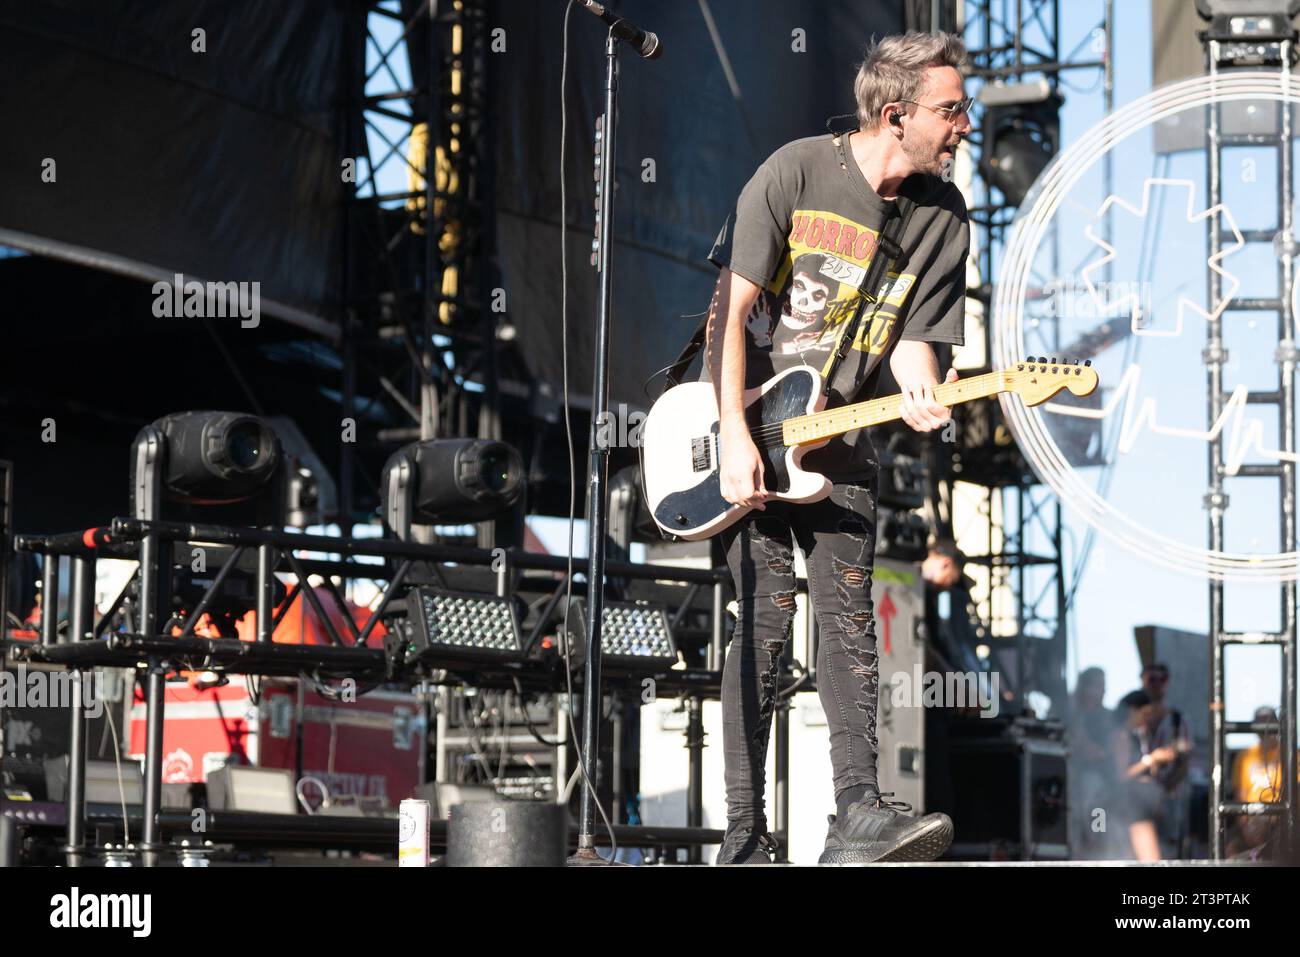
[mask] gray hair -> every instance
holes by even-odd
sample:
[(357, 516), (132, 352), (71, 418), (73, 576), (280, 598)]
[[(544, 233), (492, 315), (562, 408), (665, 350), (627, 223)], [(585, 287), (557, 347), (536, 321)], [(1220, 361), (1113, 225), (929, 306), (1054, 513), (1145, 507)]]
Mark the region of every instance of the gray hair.
[(924, 69), (935, 67), (951, 67), (960, 70), (967, 64), (967, 51), (961, 38), (952, 33), (928, 33), (912, 31), (899, 35), (888, 36), (870, 46), (853, 84), (859, 123), (865, 131), (879, 126), (881, 111), (886, 103), (915, 99), (922, 93), (925, 82)]

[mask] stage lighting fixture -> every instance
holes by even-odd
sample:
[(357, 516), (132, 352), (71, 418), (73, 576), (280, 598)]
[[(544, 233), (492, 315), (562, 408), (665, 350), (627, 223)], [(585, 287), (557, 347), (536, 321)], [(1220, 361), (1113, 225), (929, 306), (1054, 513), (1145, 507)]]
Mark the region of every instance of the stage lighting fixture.
[(985, 87), (978, 99), (985, 108), (981, 125), (983, 139), (979, 162), (980, 173), (986, 181), (1001, 191), (1008, 205), (1018, 206), (1059, 149), (1059, 113), (1063, 99), (1044, 82)]
[(286, 488), (285, 497), (285, 513), (282, 524), (288, 527), (301, 528), (324, 525), (338, 516), (338, 496), (336, 484), (326, 466), (295, 422), (287, 416), (271, 416), (266, 419), (274, 430), (280, 443)]
[(608, 529), (609, 538), (622, 550), (624, 558), (628, 553), (632, 542), (653, 543), (661, 542), (663, 538), (645, 503), (640, 465), (634, 464), (621, 469), (611, 477), (609, 484), (610, 494)]
[[(112, 761), (86, 760), (84, 774), (84, 798), (87, 804), (109, 804), (116, 806), (120, 803), (137, 806), (143, 803), (143, 770), (141, 761), (124, 758), (120, 766)], [(69, 755), (61, 754), (43, 759), (46, 788), (49, 801), (62, 802), (66, 800), (69, 771)]]
[(879, 512), (876, 554), (906, 562), (920, 562), (928, 555), (927, 543), (929, 527), (922, 516), (912, 511), (894, 511), (882, 508)]
[(1294, 36), (1293, 18), (1300, 9), (1300, 3), (1295, 0), (1196, 0), (1197, 13), (1210, 23), (1202, 39), (1218, 41), (1217, 59), (1220, 64), (1244, 67), (1277, 64), (1281, 57), (1281, 43)]
[(1212, 23), (1212, 33), (1243, 39), (1283, 39), (1290, 31), (1290, 21), (1300, 10), (1300, 3), (1295, 0), (1196, 0), (1196, 9), (1201, 18)]
[(516, 658), (522, 656), (522, 643), (516, 603), (509, 599), (490, 595), (461, 593), (421, 586), (411, 590), (406, 597), (407, 620), (404, 630), (407, 640), (402, 657), (408, 659), (417, 658), (431, 652), (458, 655)]
[[(141, 430), (134, 440), (130, 462), (132, 517), (147, 520), (201, 521), (217, 524), (270, 526), (282, 521), (283, 457), (279, 440), (270, 425), (260, 418), (240, 413), (213, 411), (192, 411), (165, 416)], [(164, 513), (163, 502), (173, 504)]]
[(245, 811), (250, 813), (283, 814), (291, 815), (299, 812), (295, 796), (293, 774), (290, 770), (236, 765), (227, 765), (208, 772), (206, 777), (208, 806), (211, 810)]
[(926, 496), (926, 476), (924, 464), (916, 457), (882, 450), (879, 454), (880, 473), (879, 504), (884, 507), (900, 510), (920, 508), (924, 504)]
[(270, 478), (279, 462), (280, 454), (279, 442), (270, 426), (254, 416), (224, 412), (188, 412), (168, 416), (154, 423), (167, 438), (167, 454), (162, 476), (166, 493), (176, 500), (196, 504), (219, 504), (246, 499), (258, 491)]
[(306, 528), (323, 523), (319, 484), (312, 469), (305, 466), (299, 466), (288, 476), (286, 494), (286, 512), (285, 525), (294, 528)]
[(385, 521), (399, 539), (407, 540), (411, 525), (438, 522), (475, 522), (494, 517), (516, 503), (523, 489), (523, 463), (518, 451), (503, 442), (483, 439), (453, 438), (428, 440), (408, 445), (391, 456), (384, 466), (381, 491)]
[[(666, 607), (660, 604), (645, 602), (605, 602), (602, 614), (602, 661), (622, 670), (661, 671), (676, 664), (678, 658)], [(586, 622), (586, 602), (582, 599), (574, 599), (568, 621), (570, 640), (571, 662), (581, 662), (585, 650)]]
[(147, 425), (136, 434), (131, 465), (131, 490), (135, 518), (157, 519), (150, 504), (157, 494), (169, 501), (204, 506), (246, 501), (261, 491), (276, 474), (279, 463), (279, 442), (273, 430), (257, 417), (236, 412), (178, 412)]

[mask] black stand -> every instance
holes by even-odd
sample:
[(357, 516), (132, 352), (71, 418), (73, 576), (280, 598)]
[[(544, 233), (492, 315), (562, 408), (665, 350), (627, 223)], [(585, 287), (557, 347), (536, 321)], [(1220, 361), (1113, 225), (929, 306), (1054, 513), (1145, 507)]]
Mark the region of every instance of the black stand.
[[(143, 827), (140, 848), (144, 867), (158, 867), (163, 846), (158, 818), (161, 808), (162, 785), (166, 663), (156, 657), (149, 656), (146, 689), (147, 716), (143, 800)], [(155, 636), (164, 630), (171, 579), (171, 542), (162, 540), (155, 531), (141, 539), (140, 552), (138, 628), (142, 635)], [(136, 463), (132, 501), (134, 518), (156, 522), (161, 516), (163, 479), (161, 473), (166, 443), (163, 432), (150, 426), (135, 442), (132, 451)]]
[(609, 453), (601, 429), (608, 412), (608, 355), (612, 292), (611, 234), (613, 210), (615, 137), (618, 66), (616, 37), (612, 29), (606, 39), (605, 97), (600, 156), (598, 232), (596, 259), (599, 276), (597, 333), (589, 446), (590, 458), (587, 599), (587, 642), (582, 705), (582, 759), (584, 766), (580, 804), (578, 846), (573, 863), (595, 863), (601, 861), (595, 850), (594, 836), (595, 784), (596, 770), (593, 764), (598, 755), (600, 720), (602, 712), (601, 667), (608, 490), (607, 486)]

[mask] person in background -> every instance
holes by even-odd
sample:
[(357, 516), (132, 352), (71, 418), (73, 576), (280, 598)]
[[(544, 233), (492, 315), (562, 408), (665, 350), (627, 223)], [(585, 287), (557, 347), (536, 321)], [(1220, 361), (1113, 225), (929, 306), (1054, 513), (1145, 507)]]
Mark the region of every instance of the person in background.
[[(1232, 779), (1235, 799), (1247, 803), (1273, 803), (1283, 800), (1282, 783), (1281, 750), (1277, 732), (1259, 734), (1257, 743), (1238, 754), (1233, 765)], [(1253, 815), (1240, 818), (1240, 827), (1230, 841), (1229, 854), (1234, 855), (1256, 850), (1271, 840), (1282, 823), (1281, 819), (1273, 815)], [(1278, 724), (1278, 713), (1273, 707), (1266, 706), (1256, 709), (1252, 722)]]
[(929, 548), (926, 559), (922, 563), (922, 576), (926, 582), (940, 589), (948, 589), (958, 584), (963, 578), (964, 557), (951, 538), (939, 537)]
[(1145, 691), (1132, 691), (1121, 700), (1119, 710), (1124, 719), (1112, 738), (1112, 755), (1118, 775), (1118, 783), (1116, 807), (1122, 825), (1126, 827), (1134, 856), (1141, 861), (1157, 861), (1161, 859), (1158, 826), (1165, 812), (1164, 799), (1165, 789), (1160, 779), (1161, 772), (1177, 760), (1178, 753), (1170, 746), (1153, 747), (1148, 730), (1152, 720), (1153, 702)]
[(978, 620), (972, 617), (971, 590), (975, 583), (965, 572), (965, 557), (951, 537), (940, 536), (931, 540), (927, 556), (921, 563), (921, 575), (925, 585), (925, 618), (927, 640), (943, 659), (935, 663), (941, 670), (980, 672), (990, 669), (976, 654), (975, 648), (983, 639), (977, 632)]
[(1170, 670), (1162, 663), (1156, 662), (1146, 666), (1141, 673), (1142, 689), (1152, 701), (1148, 729), (1154, 747), (1169, 745), (1179, 752), (1180, 760), (1176, 763), (1177, 775), (1172, 767), (1161, 779), (1168, 783), (1176, 778), (1180, 780), (1186, 774), (1187, 756), (1191, 750), (1190, 729), (1181, 712), (1167, 706), (1166, 701)]
[(1070, 750), (1069, 769), (1071, 819), (1073, 826), (1073, 856), (1082, 859), (1104, 857), (1104, 833), (1093, 830), (1094, 809), (1104, 806), (1105, 796), (1115, 788), (1114, 763), (1111, 756), (1110, 740), (1115, 728), (1116, 714), (1103, 705), (1106, 685), (1103, 669), (1091, 667), (1080, 672), (1071, 700), (1067, 721), (1067, 738)]
[(1147, 749), (1151, 751), (1167, 747), (1174, 751), (1175, 759), (1159, 767), (1156, 777), (1163, 789), (1164, 812), (1160, 818), (1159, 837), (1178, 855), (1187, 827), (1187, 793), (1184, 783), (1189, 769), (1192, 746), (1190, 727), (1181, 712), (1168, 706), (1166, 700), (1169, 683), (1169, 669), (1164, 663), (1151, 662), (1141, 672), (1142, 689), (1152, 701), (1146, 729)]

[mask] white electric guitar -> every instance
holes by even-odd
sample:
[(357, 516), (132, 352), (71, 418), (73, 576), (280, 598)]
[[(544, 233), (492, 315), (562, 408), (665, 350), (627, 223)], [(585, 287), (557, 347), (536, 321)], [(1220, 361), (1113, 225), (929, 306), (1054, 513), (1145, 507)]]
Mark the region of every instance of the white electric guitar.
[[(692, 382), (673, 387), (656, 401), (642, 426), (644, 484), (648, 509), (660, 528), (679, 539), (696, 540), (708, 538), (742, 518), (751, 508), (726, 502), (720, 491), (719, 413), (712, 383)], [(829, 495), (832, 483), (824, 475), (802, 469), (799, 464), (805, 451), (825, 444), (833, 436), (901, 418), (899, 394), (826, 410), (820, 375), (810, 367), (799, 366), (775, 375), (760, 387), (745, 391), (744, 399), (750, 430), (764, 467), (764, 485), (774, 499), (803, 503), (817, 501)], [(1079, 397), (1094, 392), (1099, 379), (1089, 362), (1038, 358), (969, 379), (938, 385), (934, 390), (935, 401), (946, 407), (1012, 391), (1028, 406), (1040, 404), (1064, 389)]]

